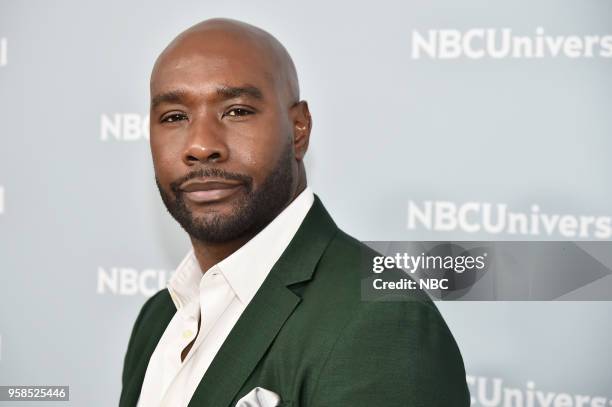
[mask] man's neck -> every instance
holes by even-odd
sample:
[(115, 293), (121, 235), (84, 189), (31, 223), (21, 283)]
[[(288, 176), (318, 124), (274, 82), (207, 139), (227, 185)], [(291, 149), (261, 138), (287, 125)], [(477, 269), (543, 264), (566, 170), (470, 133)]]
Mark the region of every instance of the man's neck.
[(235, 252), (252, 238), (249, 234), (228, 242), (216, 243), (204, 242), (191, 237), (194, 254), (203, 273), (204, 273), (212, 267)]

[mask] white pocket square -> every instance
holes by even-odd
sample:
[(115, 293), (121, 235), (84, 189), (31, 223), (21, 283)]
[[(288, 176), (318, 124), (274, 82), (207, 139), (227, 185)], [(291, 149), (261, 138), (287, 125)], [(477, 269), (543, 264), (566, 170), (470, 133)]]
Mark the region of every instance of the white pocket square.
[(236, 407), (275, 407), (280, 405), (281, 398), (275, 393), (271, 391), (261, 387), (256, 387), (248, 393), (237, 402)]

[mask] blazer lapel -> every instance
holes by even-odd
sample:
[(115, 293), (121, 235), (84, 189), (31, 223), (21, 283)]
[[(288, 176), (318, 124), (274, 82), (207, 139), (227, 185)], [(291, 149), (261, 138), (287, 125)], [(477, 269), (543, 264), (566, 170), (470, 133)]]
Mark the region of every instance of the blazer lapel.
[(315, 200), (298, 231), (281, 257), (271, 270), (258, 291), (239, 319), (222, 346), (199, 384), (190, 402), (188, 407), (225, 407), (229, 405), (277, 335), (282, 326), (302, 299), (287, 287), (290, 285), (311, 279), (317, 263), (323, 252), (338, 229), (316, 195)]

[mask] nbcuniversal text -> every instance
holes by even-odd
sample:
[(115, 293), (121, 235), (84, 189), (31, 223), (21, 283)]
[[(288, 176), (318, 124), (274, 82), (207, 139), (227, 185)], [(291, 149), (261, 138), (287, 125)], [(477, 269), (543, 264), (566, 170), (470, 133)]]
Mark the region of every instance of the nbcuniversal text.
[(418, 202), (409, 200), (407, 210), (407, 230), (424, 230), (447, 233), (457, 231), (468, 234), (485, 233), (490, 235), (536, 237), (551, 237), (589, 239), (612, 239), (612, 216), (598, 215), (551, 213), (544, 212), (540, 206), (534, 203), (528, 211), (510, 210), (508, 203), (497, 203), (473, 201), (461, 203), (446, 201), (429, 201)]

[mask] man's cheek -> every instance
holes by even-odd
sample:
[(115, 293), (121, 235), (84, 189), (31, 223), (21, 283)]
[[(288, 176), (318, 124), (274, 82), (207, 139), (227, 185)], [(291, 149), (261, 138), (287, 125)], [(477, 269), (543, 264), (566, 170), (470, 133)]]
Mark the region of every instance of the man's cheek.
[(182, 174), (179, 173), (179, 169), (181, 168), (182, 164), (181, 157), (171, 153), (170, 151), (164, 151), (158, 155), (153, 157), (154, 167), (156, 172), (160, 177), (164, 177), (168, 183), (179, 178)]

